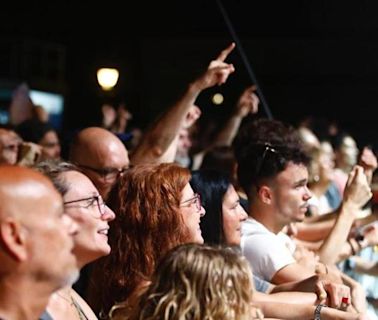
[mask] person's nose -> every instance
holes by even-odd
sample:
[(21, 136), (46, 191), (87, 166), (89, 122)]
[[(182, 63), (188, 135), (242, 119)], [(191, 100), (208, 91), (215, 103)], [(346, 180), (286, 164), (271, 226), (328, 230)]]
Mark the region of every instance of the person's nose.
[(306, 184), (305, 189), (304, 200), (307, 201), (312, 198), (312, 193)]
[(243, 207), (242, 208), (240, 204), (240, 210), (239, 214), (240, 218), (240, 221), (244, 221), (248, 218), (248, 214), (246, 212)]
[(105, 213), (101, 216), (102, 220), (109, 221), (110, 221), (114, 220), (116, 216), (114, 212), (106, 205), (105, 206)]
[(203, 206), (201, 206), (200, 213), (200, 217), (203, 217), (205, 215), (206, 211)]

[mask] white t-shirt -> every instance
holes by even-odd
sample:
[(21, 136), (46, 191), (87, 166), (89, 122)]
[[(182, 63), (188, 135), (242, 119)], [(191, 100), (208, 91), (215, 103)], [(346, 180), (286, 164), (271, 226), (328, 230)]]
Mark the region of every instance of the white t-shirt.
[(249, 262), (255, 275), (266, 281), (272, 282), (271, 280), (277, 271), (288, 265), (296, 262), (282, 238), (271, 232), (264, 225), (251, 218), (249, 218), (242, 223), (242, 233), (241, 246), (242, 252)]

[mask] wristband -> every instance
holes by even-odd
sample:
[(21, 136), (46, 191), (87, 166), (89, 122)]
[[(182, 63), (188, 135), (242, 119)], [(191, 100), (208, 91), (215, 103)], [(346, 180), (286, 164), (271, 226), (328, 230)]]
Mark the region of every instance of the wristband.
[(327, 306), (323, 304), (320, 304), (316, 306), (314, 313), (314, 320), (321, 320), (321, 310), (324, 306), (325, 307)]

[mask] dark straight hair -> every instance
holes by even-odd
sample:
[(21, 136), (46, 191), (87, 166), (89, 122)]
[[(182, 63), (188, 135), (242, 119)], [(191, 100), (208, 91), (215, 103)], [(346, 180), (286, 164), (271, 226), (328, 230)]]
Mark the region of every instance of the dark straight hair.
[(205, 243), (213, 245), (225, 244), (223, 224), (223, 220), (222, 205), (224, 196), (231, 184), (231, 181), (229, 175), (220, 171), (209, 169), (205, 169), (201, 170), (192, 171), (192, 177), (190, 181), (190, 184), (195, 192), (201, 195), (201, 203), (207, 213), (201, 218), (200, 227)]

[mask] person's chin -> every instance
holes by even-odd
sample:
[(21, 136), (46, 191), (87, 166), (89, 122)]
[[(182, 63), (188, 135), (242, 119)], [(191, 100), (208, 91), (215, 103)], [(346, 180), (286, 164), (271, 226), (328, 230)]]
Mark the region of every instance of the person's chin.
[(195, 240), (194, 242), (199, 244), (203, 244), (204, 242), (204, 240), (201, 234), (199, 234), (195, 237), (194, 241)]
[(98, 249), (98, 258), (103, 257), (101, 256), (105, 256), (109, 254), (110, 254), (111, 250), (111, 248), (109, 244), (108, 243), (104, 244), (106, 243), (102, 244), (101, 244)]

